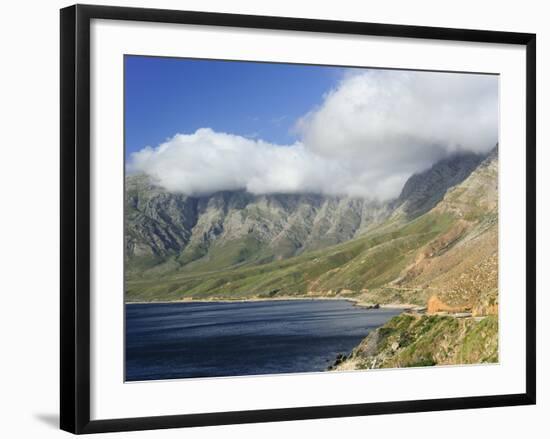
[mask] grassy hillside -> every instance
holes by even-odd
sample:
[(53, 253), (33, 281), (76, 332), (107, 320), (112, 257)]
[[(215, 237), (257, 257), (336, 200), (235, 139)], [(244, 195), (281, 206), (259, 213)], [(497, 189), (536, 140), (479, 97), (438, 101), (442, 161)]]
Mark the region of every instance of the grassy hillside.
[[(335, 246), (279, 261), (258, 265), (249, 264), (241, 267), (222, 270), (203, 262), (201, 266), (188, 268), (171, 274), (164, 273), (145, 279), (126, 279), (126, 299), (131, 301), (150, 300), (169, 300), (206, 297), (227, 298), (320, 295), (358, 295), (371, 288), (379, 288), (397, 277), (402, 270), (413, 260), (417, 251), (438, 236), (451, 228), (456, 220), (452, 213), (429, 213), (401, 227), (396, 223), (372, 231), (363, 237)], [(226, 249), (228, 258), (234, 257), (235, 249), (232, 245)], [(224, 248), (217, 248), (216, 261), (224, 257)]]
[(212, 262), (207, 259), (202, 260), (200, 265), (189, 264), (183, 269), (170, 272), (160, 271), (154, 276), (126, 279), (126, 299), (130, 301), (171, 300), (217, 298), (232, 299), (296, 296), (345, 296), (371, 303), (412, 303), (425, 306), (433, 295), (458, 311), (486, 310), (497, 303), (497, 228), (495, 215), (486, 215), (475, 221), (465, 220), (454, 212), (434, 210), (404, 225), (398, 221), (384, 224), (362, 237), (331, 247), (283, 260), (262, 264), (247, 263), (228, 269), (218, 269), (217, 261), (235, 257), (235, 253), (255, 246), (247, 242), (240, 247), (216, 248)]
[(489, 316), (481, 318), (457, 318), (449, 316), (431, 315), (416, 315), (407, 313), (395, 317), (383, 326), (370, 333), (352, 353), (349, 357), (335, 366), (335, 370), (348, 370), (382, 368), (411, 367), (455, 364), (498, 363), (498, 316)]

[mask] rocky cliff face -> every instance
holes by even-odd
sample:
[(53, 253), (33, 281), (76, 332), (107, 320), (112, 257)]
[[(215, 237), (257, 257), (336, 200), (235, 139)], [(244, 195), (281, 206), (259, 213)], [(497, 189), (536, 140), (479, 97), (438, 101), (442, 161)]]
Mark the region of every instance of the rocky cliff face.
[(126, 177), (126, 255), (130, 268), (138, 261), (147, 261), (150, 267), (172, 257), (182, 266), (204, 258), (203, 263), (217, 264), (218, 268), (253, 261), (260, 263), (287, 258), (308, 250), (313, 250), (340, 243), (351, 239), (370, 225), (387, 217), (388, 208), (385, 204), (350, 198), (331, 198), (310, 194), (281, 194), (256, 196), (242, 191), (220, 192), (204, 197), (190, 197), (180, 194), (169, 193), (156, 186), (144, 174)]
[(411, 176), (404, 186), (399, 197), (392, 204), (393, 209), (397, 212), (404, 213), (408, 219), (414, 218), (427, 212), (440, 202), (449, 188), (458, 185), (470, 175), (487, 156), (478, 154), (468, 153), (470, 154), (458, 154), (440, 161), (435, 164), (429, 169), (421, 173)]
[(310, 251), (326, 248), (359, 237), (391, 217), (397, 220), (408, 221), (421, 215), (440, 202), (448, 189), (466, 179), (484, 158), (474, 154), (462, 154), (442, 161), (422, 173), (412, 176), (405, 185), (398, 199), (383, 203), (375, 201), (345, 197), (328, 197), (312, 194), (287, 194), (255, 195), (242, 191), (220, 192), (208, 196), (194, 197), (169, 192), (157, 186), (146, 175), (131, 175), (126, 178), (126, 266), (128, 275), (144, 274), (148, 271), (214, 269), (251, 263), (260, 264), (288, 258)]

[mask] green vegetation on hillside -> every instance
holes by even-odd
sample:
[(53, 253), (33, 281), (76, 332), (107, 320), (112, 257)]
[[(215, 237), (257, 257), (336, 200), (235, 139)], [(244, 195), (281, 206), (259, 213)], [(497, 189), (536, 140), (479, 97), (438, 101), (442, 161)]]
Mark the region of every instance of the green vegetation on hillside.
[(151, 276), (146, 279), (134, 278), (126, 279), (126, 301), (171, 300), (183, 299), (187, 297), (200, 298), (234, 298), (288, 296), (301, 296), (319, 293), (328, 295), (341, 293), (358, 294), (365, 288), (377, 288), (394, 279), (408, 263), (418, 249), (452, 226), (454, 219), (453, 215), (445, 213), (429, 213), (401, 227), (394, 225), (391, 230), (374, 230), (363, 237), (342, 244), (317, 251), (305, 253), (296, 257), (260, 265), (248, 264), (241, 267), (221, 269), (228, 259), (236, 259), (248, 246), (231, 246), (227, 249), (217, 248), (210, 264), (206, 261), (195, 268), (192, 263), (188, 268), (172, 273), (161, 272), (158, 276)]
[(498, 362), (498, 317), (494, 315), (480, 318), (461, 318), (439, 315), (418, 315), (406, 313), (395, 317), (384, 325), (369, 334), (347, 359), (335, 368), (339, 370), (429, 366), (434, 365), (491, 363)]

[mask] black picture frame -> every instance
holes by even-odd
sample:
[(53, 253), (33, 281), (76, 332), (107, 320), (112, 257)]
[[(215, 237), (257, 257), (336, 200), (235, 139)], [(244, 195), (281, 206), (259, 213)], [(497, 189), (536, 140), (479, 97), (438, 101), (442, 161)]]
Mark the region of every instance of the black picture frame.
[[(293, 18), (102, 6), (76, 5), (61, 9), (60, 18), (61, 158), (61, 261), (60, 383), (60, 427), (75, 434), (263, 422), (415, 412), (536, 404), (536, 323), (535, 319), (536, 211), (535, 165), (536, 155), (536, 34), (351, 22)], [(526, 47), (526, 145), (527, 149), (526, 272), (526, 392), (515, 394), (406, 401), (213, 413), (188, 414), (120, 419), (90, 420), (90, 141), (90, 23), (91, 19), (123, 20), (296, 31), (444, 40), (522, 45)]]

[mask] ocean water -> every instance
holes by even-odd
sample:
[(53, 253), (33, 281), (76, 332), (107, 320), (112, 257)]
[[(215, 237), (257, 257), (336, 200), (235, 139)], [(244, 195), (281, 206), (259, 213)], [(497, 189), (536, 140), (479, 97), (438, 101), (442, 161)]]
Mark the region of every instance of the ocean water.
[(280, 301), (214, 303), (126, 304), (125, 363), (127, 381), (271, 374), (325, 371), (333, 363), (338, 354), (348, 354), (374, 328), (380, 326), (401, 311), (394, 309), (366, 310), (343, 300)]

